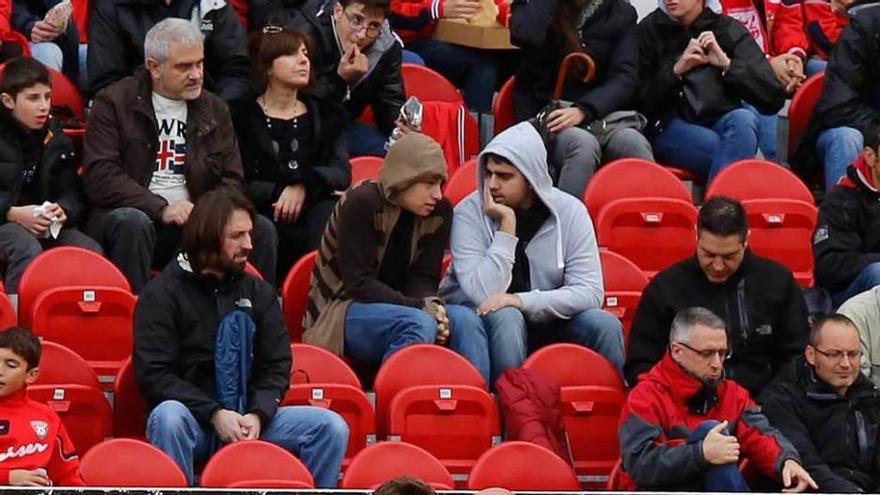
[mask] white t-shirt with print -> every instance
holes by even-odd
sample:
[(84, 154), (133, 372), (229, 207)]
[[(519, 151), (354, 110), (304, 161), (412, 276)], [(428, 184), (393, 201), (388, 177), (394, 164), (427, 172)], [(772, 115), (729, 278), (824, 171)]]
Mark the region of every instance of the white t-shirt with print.
[(171, 100), (153, 92), (152, 97), (152, 102), (158, 126), (158, 145), (152, 177), (149, 186), (150, 191), (162, 197), (170, 204), (188, 199), (184, 173), (184, 168), (186, 161), (186, 138), (187, 104), (186, 100)]

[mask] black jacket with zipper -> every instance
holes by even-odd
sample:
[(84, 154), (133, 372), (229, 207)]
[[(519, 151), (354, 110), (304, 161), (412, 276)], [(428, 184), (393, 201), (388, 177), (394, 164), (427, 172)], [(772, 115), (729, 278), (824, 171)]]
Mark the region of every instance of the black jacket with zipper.
[(706, 8), (690, 27), (685, 27), (658, 8), (639, 23), (639, 75), (638, 96), (639, 108), (653, 122), (663, 122), (680, 114), (682, 81), (673, 72), (673, 68), (690, 41), (705, 31), (713, 32), (719, 45), (732, 62), (724, 74), (718, 68), (718, 74), (726, 94), (734, 100), (749, 102), (763, 114), (776, 114), (784, 105), (787, 95), (775, 75), (762, 50), (748, 31), (739, 21), (725, 15), (720, 15)]
[(133, 365), (140, 392), (151, 409), (166, 400), (176, 400), (185, 405), (201, 425), (209, 425), (212, 414), (221, 407), (217, 400), (215, 374), (215, 338), (220, 321), (232, 311), (238, 310), (247, 313), (256, 324), (251, 375), (247, 388), (247, 410), (258, 415), (264, 424), (274, 416), (281, 399), (288, 388), (292, 360), (289, 337), (281, 312), (276, 291), (267, 283), (247, 274), (228, 275), (222, 281), (210, 275), (195, 274), (181, 255), (159, 275), (149, 282), (140, 294), (134, 314), (134, 338)]
[[(816, 377), (814, 368), (801, 355), (785, 368), (774, 383), (766, 388), (759, 398), (764, 413), (770, 421), (796, 448), (803, 462), (803, 466), (817, 483), (820, 492), (854, 493), (863, 491), (873, 493), (880, 492), (880, 394), (869, 379), (859, 373), (855, 382), (842, 397)], [(851, 363), (858, 370), (859, 363)]]
[[(77, 166), (77, 158), (72, 140), (61, 132), (60, 125), (51, 119), (47, 125), (50, 133), (49, 141), (44, 144), (39, 159), (35, 178), (40, 196), (40, 202), (47, 200), (59, 204), (69, 219), (64, 225), (73, 226), (82, 218), (84, 206), (81, 182), (76, 170)], [(22, 188), (22, 170), (24, 163), (22, 144), (26, 139), (31, 139), (27, 132), (5, 108), (0, 110), (0, 224), (6, 223), (9, 209), (17, 204)]]
[(644, 291), (631, 328), (625, 374), (629, 384), (635, 384), (639, 375), (647, 371), (662, 358), (667, 349), (672, 321), (678, 311), (697, 306), (710, 309), (727, 323), (728, 343), (734, 354), (725, 364), (727, 376), (749, 390), (754, 397), (783, 366), (804, 349), (808, 336), (807, 308), (800, 289), (789, 270), (776, 262), (756, 255), (747, 250), (739, 269), (724, 283), (713, 283), (704, 274), (695, 256), (682, 261), (658, 273)]

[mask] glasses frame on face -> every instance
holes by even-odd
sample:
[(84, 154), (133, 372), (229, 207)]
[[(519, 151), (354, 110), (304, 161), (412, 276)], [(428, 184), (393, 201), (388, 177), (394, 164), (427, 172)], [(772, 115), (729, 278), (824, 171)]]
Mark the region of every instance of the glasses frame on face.
[(377, 23), (377, 25), (366, 25), (366, 19), (363, 15), (356, 13), (352, 13), (343, 9), (343, 13), (352, 29), (356, 32), (364, 30), (367, 35), (371, 37), (377, 37), (381, 32), (383, 27), (382, 23)]
[(702, 349), (704, 350), (697, 349), (683, 342), (677, 341), (675, 343), (693, 352), (702, 358), (707, 360), (717, 355), (721, 362), (729, 360), (732, 356), (732, 349), (728, 348), (723, 350), (719, 349)]
[(810, 347), (823, 356), (836, 363), (840, 363), (845, 356), (850, 363), (854, 362), (856, 363), (860, 363), (863, 352), (860, 348), (858, 351), (844, 351), (835, 349), (829, 350), (823, 350), (811, 344)]

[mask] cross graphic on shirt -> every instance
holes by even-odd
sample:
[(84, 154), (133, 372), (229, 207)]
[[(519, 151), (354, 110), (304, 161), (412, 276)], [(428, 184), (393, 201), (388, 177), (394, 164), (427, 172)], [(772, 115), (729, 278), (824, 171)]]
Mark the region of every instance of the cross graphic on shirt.
[(179, 173), (183, 170), (180, 170), (185, 161), (185, 145), (175, 145), (174, 140), (162, 140), (160, 149), (156, 156), (157, 166), (157, 171), (165, 171), (170, 169), (175, 173)]

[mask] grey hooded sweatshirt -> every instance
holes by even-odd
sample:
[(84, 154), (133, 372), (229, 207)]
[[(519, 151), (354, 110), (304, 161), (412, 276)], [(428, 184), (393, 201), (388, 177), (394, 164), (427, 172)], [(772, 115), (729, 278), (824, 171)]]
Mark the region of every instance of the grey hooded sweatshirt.
[(560, 319), (569, 319), (588, 309), (601, 307), (604, 295), (602, 272), (594, 229), (585, 205), (574, 197), (555, 188), (547, 171), (546, 149), (540, 135), (530, 123), (524, 122), (506, 130), (494, 138), (480, 155), (478, 171), (478, 188), (455, 207), (451, 233), (452, 265), (440, 286), (440, 295), (449, 303), (477, 306), (492, 295), (506, 292), (510, 286), (518, 237), (498, 231), (499, 225), (484, 214), (482, 195), (486, 154), (491, 153), (506, 158), (523, 174), (539, 198), (550, 209), (550, 215), (526, 247), (532, 290), (517, 294), (523, 303), (523, 311), (528, 321), (537, 323)]

